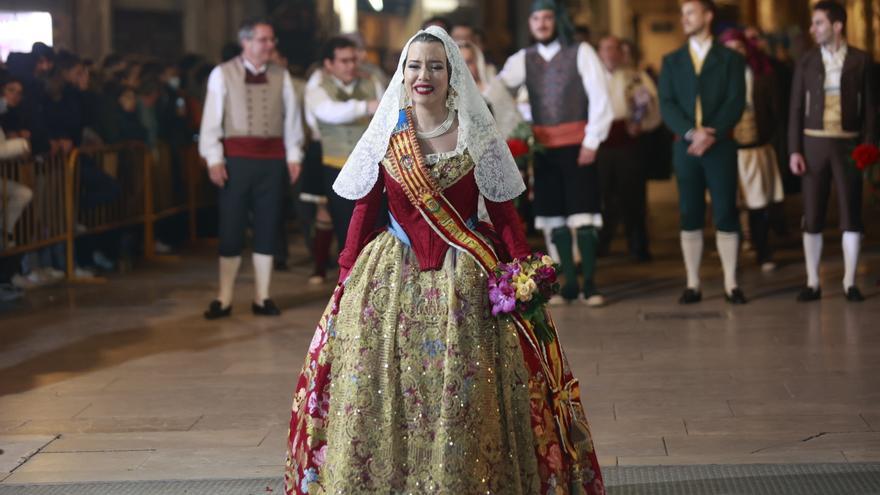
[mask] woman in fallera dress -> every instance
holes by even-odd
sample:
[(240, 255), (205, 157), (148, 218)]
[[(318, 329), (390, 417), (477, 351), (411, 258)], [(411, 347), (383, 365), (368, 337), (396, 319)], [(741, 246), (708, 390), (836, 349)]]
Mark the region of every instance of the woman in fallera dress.
[[(557, 340), (539, 340), (528, 323), (512, 315), (493, 316), (486, 279), (499, 260), (522, 259), (531, 254), (512, 200), (525, 190), (521, 176), (453, 40), (442, 29), (431, 27), (416, 34), (403, 49), (398, 68), (369, 127), (348, 160), (333, 188), (342, 196), (357, 201), (340, 264), (340, 283), (320, 320), (294, 393), (285, 477), (287, 494), (437, 493), (442, 494), (605, 494), (604, 488), (577, 386)], [(376, 231), (375, 226), (384, 198), (390, 212), (386, 228)], [(476, 221), (478, 202), (484, 200), (492, 226)]]

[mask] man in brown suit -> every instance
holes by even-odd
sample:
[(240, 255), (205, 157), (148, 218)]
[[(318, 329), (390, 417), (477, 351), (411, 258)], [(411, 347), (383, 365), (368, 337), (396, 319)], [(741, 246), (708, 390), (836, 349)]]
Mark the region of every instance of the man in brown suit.
[(807, 52), (797, 65), (792, 87), (789, 128), (790, 168), (794, 174), (802, 176), (804, 211), (804, 248), (808, 283), (798, 295), (798, 301), (812, 301), (821, 298), (818, 271), (822, 248), (822, 234), (832, 180), (837, 192), (845, 269), (843, 287), (848, 301), (857, 302), (864, 300), (854, 281), (862, 234), (862, 175), (848, 160), (854, 146), (861, 142), (874, 142), (876, 134), (875, 89), (872, 79), (870, 57), (864, 52), (847, 45), (845, 37), (846, 11), (839, 3), (828, 0), (814, 4), (810, 31), (818, 46)]

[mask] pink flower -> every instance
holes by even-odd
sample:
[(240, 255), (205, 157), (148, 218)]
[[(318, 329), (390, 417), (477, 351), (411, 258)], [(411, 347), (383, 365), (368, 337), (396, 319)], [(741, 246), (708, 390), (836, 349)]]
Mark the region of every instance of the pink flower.
[(563, 463), (562, 458), (561, 451), (558, 444), (555, 443), (549, 447), (546, 458), (547, 462), (551, 469), (555, 472), (560, 472), (563, 468)]
[(329, 411), (329, 398), (326, 394), (322, 394), (319, 400), (317, 392), (312, 392), (308, 397), (308, 411), (311, 416), (321, 419), (325, 419)]
[(322, 329), (318, 328), (315, 333), (309, 347), (309, 354), (313, 354), (321, 344), (323, 340), (322, 334), (324, 333)]
[(314, 452), (313, 460), (316, 467), (321, 467), (325, 463), (326, 459), (327, 447), (328, 447), (325, 443), (321, 448)]

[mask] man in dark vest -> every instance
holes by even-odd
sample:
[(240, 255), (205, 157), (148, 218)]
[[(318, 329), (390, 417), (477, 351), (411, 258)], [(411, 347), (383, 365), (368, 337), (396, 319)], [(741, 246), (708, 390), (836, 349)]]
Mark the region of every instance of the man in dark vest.
[(255, 315), (276, 316), (281, 312), (269, 297), (269, 287), (282, 214), (285, 188), (296, 180), (300, 172), (304, 134), (291, 77), (285, 69), (268, 63), (275, 44), (274, 30), (267, 20), (247, 20), (240, 26), (239, 37), (243, 50), (240, 55), (214, 68), (210, 75), (200, 132), (199, 151), (208, 164), (211, 181), (219, 187), (220, 241), (220, 293), (205, 313), (207, 320), (230, 316), (233, 289), (240, 263), (249, 213), (253, 216), (253, 255), (255, 295), (252, 311)]
[(605, 302), (594, 281), (595, 263), (598, 241), (598, 231), (602, 226), (599, 172), (595, 165), (597, 149), (608, 134), (613, 118), (604, 69), (595, 51), (587, 43), (573, 43), (573, 29), (564, 8), (552, 0), (537, 0), (532, 4), (529, 27), (536, 44), (519, 51), (508, 59), (499, 77), (509, 89), (516, 90), (524, 85), (528, 88), (534, 136), (545, 148), (535, 155), (534, 198), (535, 227), (547, 232), (557, 252), (565, 280), (561, 293), (563, 301), (572, 301), (579, 298), (580, 293), (574, 259), (572, 230), (576, 234), (584, 278), (583, 299), (589, 306), (600, 306)]
[(847, 14), (841, 5), (833, 1), (820, 1), (814, 5), (810, 30), (818, 46), (807, 52), (797, 64), (791, 93), (789, 123), (790, 167), (793, 173), (802, 177), (802, 192), (804, 207), (804, 228), (803, 241), (808, 282), (797, 297), (798, 301), (812, 301), (820, 298), (819, 271), (827, 204), (832, 180), (836, 186), (844, 262), (843, 288), (847, 301), (858, 302), (865, 300), (854, 281), (863, 230), (862, 213), (862, 174), (849, 161), (849, 154), (857, 143), (876, 143), (876, 83), (873, 79), (871, 58), (868, 54), (847, 44), (845, 37)]
[(661, 115), (666, 124), (676, 135), (673, 154), (675, 171), (680, 198), (681, 229), (680, 238), (687, 275), (687, 287), (678, 302), (685, 304), (697, 303), (702, 300), (699, 272), (703, 249), (703, 233), (706, 205), (705, 194), (707, 187), (711, 197), (717, 249), (722, 262), (725, 298), (731, 304), (743, 304), (747, 301), (736, 280), (740, 227), (736, 203), (738, 183), (737, 144), (733, 137), (733, 129), (739, 121), (745, 106), (745, 62), (742, 56), (715, 41), (710, 32), (716, 9), (712, 0), (687, 0), (682, 5), (682, 24), (689, 41), (682, 47), (664, 57), (659, 83)]
[[(378, 78), (360, 71), (356, 43), (347, 37), (333, 37), (326, 42), (322, 51), (322, 69), (315, 72), (308, 81), (306, 88), (306, 111), (314, 139), (320, 140), (323, 156), (323, 184), (314, 183), (304, 192), (313, 197), (326, 196), (326, 205), (337, 239), (339, 251), (343, 249), (351, 216), (354, 208), (354, 202), (341, 197), (333, 191), (332, 186), (342, 167), (369, 124), (384, 91), (384, 86)], [(329, 242), (315, 243), (315, 250), (325, 250), (329, 248)], [(319, 223), (323, 220), (320, 215), (323, 210), (319, 209)], [(320, 189), (314, 190), (315, 185), (321, 185)], [(327, 235), (327, 231), (315, 235)], [(315, 255), (324, 256), (324, 252)]]

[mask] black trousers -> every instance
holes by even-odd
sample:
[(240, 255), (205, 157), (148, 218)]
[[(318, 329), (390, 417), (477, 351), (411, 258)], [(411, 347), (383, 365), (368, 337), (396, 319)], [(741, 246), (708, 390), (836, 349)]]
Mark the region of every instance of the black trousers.
[(603, 209), (602, 208), (603, 227), (600, 237), (600, 245), (606, 249), (613, 238), (621, 218), (624, 224), (630, 252), (637, 255), (647, 253), (646, 214), (646, 191), (647, 171), (645, 165), (639, 158), (639, 149), (635, 146), (614, 147), (602, 146), (598, 149), (597, 160), (602, 187)]
[(854, 144), (853, 140), (804, 136), (804, 154), (806, 162), (806, 172), (802, 178), (802, 196), (804, 207), (804, 230), (809, 233), (821, 233), (824, 229), (831, 184), (834, 183), (838, 200), (840, 229), (844, 231), (861, 232), (863, 228), (862, 215), (862, 174), (848, 160), (848, 156)]
[(350, 222), (354, 211), (355, 201), (349, 200), (340, 196), (333, 190), (332, 186), (339, 174), (340, 169), (324, 165), (324, 171), (325, 191), (328, 200), (327, 207), (333, 223), (333, 228), (338, 242), (338, 246), (340, 253), (344, 248)]
[(549, 149), (535, 155), (534, 176), (534, 215), (544, 217), (566, 217), (580, 213), (601, 213), (601, 187), (598, 168), (594, 165), (579, 167), (577, 163), (580, 145)]
[(220, 190), (218, 200), (220, 240), (219, 253), (221, 257), (231, 257), (240, 256), (244, 246), (244, 239), (249, 217), (252, 212), (254, 237), (253, 242), (253, 252), (272, 256), (277, 248), (279, 227), (283, 214), (283, 203), (285, 192), (289, 185), (289, 173), (284, 159), (259, 159), (228, 157), (226, 161), (228, 180)]

